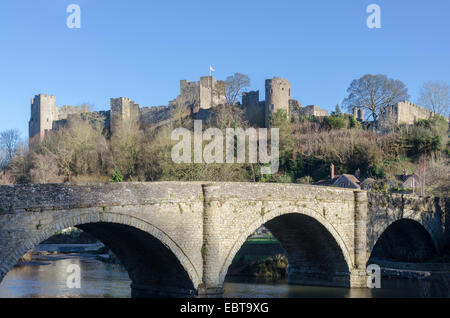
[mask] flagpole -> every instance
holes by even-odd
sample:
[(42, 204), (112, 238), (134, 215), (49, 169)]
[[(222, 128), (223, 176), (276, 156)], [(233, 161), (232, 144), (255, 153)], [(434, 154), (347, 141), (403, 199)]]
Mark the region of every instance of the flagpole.
[(210, 64), (210, 86), (211, 96), (210, 107), (213, 107), (213, 89), (212, 85), (213, 87), (212, 82), (212, 67)]

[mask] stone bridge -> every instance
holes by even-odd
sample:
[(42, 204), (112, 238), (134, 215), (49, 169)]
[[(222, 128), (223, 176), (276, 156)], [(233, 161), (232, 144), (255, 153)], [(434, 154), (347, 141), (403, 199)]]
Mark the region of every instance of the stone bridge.
[(245, 183), (156, 182), (152, 183), (119, 183), (82, 185), (60, 184), (0, 186), (0, 281), (26, 252), (63, 229), (75, 226), (98, 238), (116, 254), (128, 271), (132, 284), (132, 296), (217, 296), (223, 292), (223, 283), (233, 258), (249, 236), (262, 225), (266, 226), (279, 241), (288, 256), (289, 266), (289, 283), (315, 285), (357, 287), (366, 287), (366, 266), (371, 255), (389, 257), (401, 260), (420, 260), (439, 253), (448, 241), (448, 199), (422, 198), (405, 195), (377, 194), (347, 189), (290, 184)]

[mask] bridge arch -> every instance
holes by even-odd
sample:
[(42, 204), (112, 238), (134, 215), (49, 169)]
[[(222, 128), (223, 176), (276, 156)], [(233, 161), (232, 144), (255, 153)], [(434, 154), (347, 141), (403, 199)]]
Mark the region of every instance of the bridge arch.
[[(301, 284), (322, 285), (349, 286), (350, 270), (353, 266), (353, 259), (345, 242), (333, 225), (329, 222), (319, 213), (311, 209), (305, 208), (294, 211), (290, 208), (278, 208), (257, 219), (240, 234), (226, 258), (219, 275), (219, 282), (223, 284), (229, 267), (237, 253), (250, 235), (256, 231), (260, 226), (265, 225), (278, 240), (286, 252), (289, 262), (289, 282)], [(319, 268), (319, 272), (315, 271), (320, 266), (318, 262), (322, 262), (331, 256), (333, 261), (322, 263), (330, 266), (327, 268)], [(310, 253), (319, 250), (324, 253)], [(306, 253), (306, 258), (300, 255)], [(307, 241), (303, 240), (311, 235)], [(305, 266), (309, 268), (300, 268)]]
[(418, 262), (423, 261), (438, 254), (439, 247), (429, 227), (418, 220), (411, 218), (400, 218), (386, 225), (378, 236), (371, 249), (370, 259), (377, 258), (384, 258), (398, 261), (413, 262)]
[(130, 215), (116, 213), (85, 211), (81, 210), (76, 212), (71, 211), (70, 215), (62, 216), (54, 220), (48, 225), (37, 231), (33, 231), (20, 241), (13, 254), (6, 259), (0, 261), (1, 276), (0, 282), (6, 274), (19, 260), (25, 253), (47, 239), (64, 229), (70, 227), (77, 227), (87, 232), (97, 238), (112, 250), (118, 257), (127, 270), (131, 280), (132, 296), (195, 296), (196, 290), (201, 281), (197, 271), (189, 259), (177, 245), (165, 232), (146, 221)]

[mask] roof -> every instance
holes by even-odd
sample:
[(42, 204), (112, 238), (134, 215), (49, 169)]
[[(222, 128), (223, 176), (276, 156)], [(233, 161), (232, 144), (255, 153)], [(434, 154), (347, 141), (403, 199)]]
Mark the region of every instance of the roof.
[(332, 186), (336, 180), (341, 176), (339, 175), (334, 178), (332, 179), (327, 179), (321, 180), (317, 182), (313, 183), (313, 185), (326, 186)]
[(348, 180), (348, 182), (356, 188), (359, 188), (360, 186), (360, 182), (354, 175), (348, 174), (342, 174), (342, 175), (338, 177), (334, 183), (334, 185), (339, 185), (339, 180), (343, 178)]
[(336, 177), (332, 179), (328, 179), (317, 181), (319, 182), (314, 183), (314, 185), (325, 186), (330, 186), (337, 185), (336, 182), (342, 177), (346, 178), (347, 180), (355, 186), (355, 188), (359, 188), (360, 182), (354, 175), (348, 174), (344, 174), (340, 175), (334, 176)]
[(401, 174), (403, 175), (395, 175), (395, 178), (400, 181), (405, 182), (411, 177), (418, 178), (418, 176), (414, 173), (410, 175)]
[(362, 185), (370, 184), (376, 182), (376, 180), (372, 178), (366, 178), (365, 180), (361, 182), (361, 186)]

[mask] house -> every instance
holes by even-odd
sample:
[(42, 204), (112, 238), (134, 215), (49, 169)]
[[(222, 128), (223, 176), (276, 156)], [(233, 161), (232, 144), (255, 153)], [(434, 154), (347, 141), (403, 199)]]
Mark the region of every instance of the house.
[(376, 180), (372, 178), (366, 178), (362, 183), (361, 181), (360, 186), (362, 190), (371, 190), (373, 189), (375, 184), (376, 184)]
[(335, 176), (334, 173), (334, 164), (331, 164), (330, 167), (330, 179), (322, 180), (321, 180), (313, 184), (315, 185), (326, 186), (335, 186), (345, 188), (360, 189), (360, 180), (356, 177), (360, 175), (360, 173), (359, 168), (355, 173), (355, 175), (349, 174), (344, 174)]
[(417, 190), (422, 188), (422, 184), (420, 180), (419, 176), (414, 173), (409, 175), (405, 172), (407, 171), (405, 169), (403, 175), (396, 175), (395, 178), (399, 183), (400, 187), (405, 190), (412, 190), (413, 193)]
[(359, 189), (360, 187), (360, 182), (356, 177), (355, 175), (347, 174), (343, 174), (339, 176), (338, 176), (335, 181), (334, 180), (333, 186), (337, 186), (343, 188), (348, 188)]

